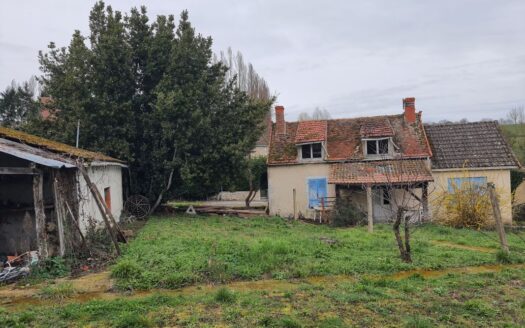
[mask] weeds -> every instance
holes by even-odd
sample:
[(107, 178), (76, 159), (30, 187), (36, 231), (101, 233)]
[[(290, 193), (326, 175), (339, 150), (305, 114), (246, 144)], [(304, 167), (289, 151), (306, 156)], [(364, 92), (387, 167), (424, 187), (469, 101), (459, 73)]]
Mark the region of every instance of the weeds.
[(38, 294), (40, 298), (60, 301), (72, 297), (77, 292), (71, 283), (60, 283), (53, 285), (47, 285), (42, 288)]

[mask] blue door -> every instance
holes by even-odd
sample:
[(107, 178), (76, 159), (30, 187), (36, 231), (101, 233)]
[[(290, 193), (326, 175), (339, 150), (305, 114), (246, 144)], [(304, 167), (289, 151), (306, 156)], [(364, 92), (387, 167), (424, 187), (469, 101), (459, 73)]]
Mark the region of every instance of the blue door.
[(314, 208), (312, 207), (320, 206), (321, 202), (321, 198), (327, 197), (327, 178), (314, 178), (312, 179), (308, 179), (308, 192), (309, 208)]

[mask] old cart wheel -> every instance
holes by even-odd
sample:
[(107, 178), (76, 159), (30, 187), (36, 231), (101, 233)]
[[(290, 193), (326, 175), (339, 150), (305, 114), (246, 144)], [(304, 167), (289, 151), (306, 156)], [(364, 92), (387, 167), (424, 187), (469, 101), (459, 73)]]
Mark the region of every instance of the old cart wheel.
[(146, 218), (151, 208), (149, 200), (145, 197), (141, 195), (134, 195), (129, 197), (126, 201), (125, 205), (125, 209), (128, 215), (136, 218), (137, 219), (142, 219)]

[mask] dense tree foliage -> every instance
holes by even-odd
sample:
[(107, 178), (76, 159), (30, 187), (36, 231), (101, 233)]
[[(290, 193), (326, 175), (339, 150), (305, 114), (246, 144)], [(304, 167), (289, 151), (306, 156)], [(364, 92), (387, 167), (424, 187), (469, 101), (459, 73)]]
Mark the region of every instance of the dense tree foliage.
[(30, 80), (21, 84), (17, 84), (14, 80), (4, 91), (0, 92), (0, 125), (15, 128), (20, 127), (29, 121), (34, 119), (38, 114), (39, 105), (36, 99), (36, 80), (32, 77)]
[(86, 38), (78, 31), (74, 32), (69, 48), (57, 48), (52, 42), (47, 53), (40, 52), (43, 94), (53, 97), (55, 107), (59, 109), (55, 120), (31, 126), (32, 131), (69, 143), (74, 143), (77, 121), (80, 120), (80, 147), (99, 151), (127, 161), (130, 167), (132, 192), (146, 195), (152, 199), (158, 199), (159, 194), (166, 192), (188, 197), (204, 195), (218, 190), (237, 174), (245, 169), (247, 155), (261, 133), (262, 123), (271, 105), (271, 99), (257, 99), (250, 97), (238, 87), (235, 78), (227, 79), (228, 66), (213, 60), (212, 39), (196, 33), (189, 21), (187, 12), (183, 12), (177, 27), (173, 16), (158, 16), (155, 21), (150, 23), (145, 7), (132, 9), (129, 14), (124, 15), (99, 1), (90, 12), (90, 35)]

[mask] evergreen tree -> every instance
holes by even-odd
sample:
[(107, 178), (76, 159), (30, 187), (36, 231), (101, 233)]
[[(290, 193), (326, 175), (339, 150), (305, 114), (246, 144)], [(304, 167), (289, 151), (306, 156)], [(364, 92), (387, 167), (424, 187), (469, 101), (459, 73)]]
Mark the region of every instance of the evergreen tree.
[(272, 100), (261, 100), (250, 97), (238, 87), (235, 78), (226, 79), (227, 67), (222, 63), (213, 61), (212, 39), (196, 33), (190, 22), (186, 11), (182, 13), (177, 27), (172, 16), (159, 16), (150, 24), (146, 8), (133, 9), (125, 16), (99, 1), (91, 10), (89, 46), (85, 38), (76, 30), (68, 48), (58, 48), (50, 43), (49, 52), (39, 54), (43, 74), (41, 80), (44, 94), (51, 96), (58, 111), (55, 120), (32, 125), (33, 131), (73, 145), (75, 138), (77, 120), (80, 120), (80, 146), (105, 153), (127, 161), (131, 175), (131, 192), (146, 195), (153, 200), (161, 200), (168, 195), (201, 196), (217, 191), (234, 176), (245, 169), (247, 155), (255, 144)]

